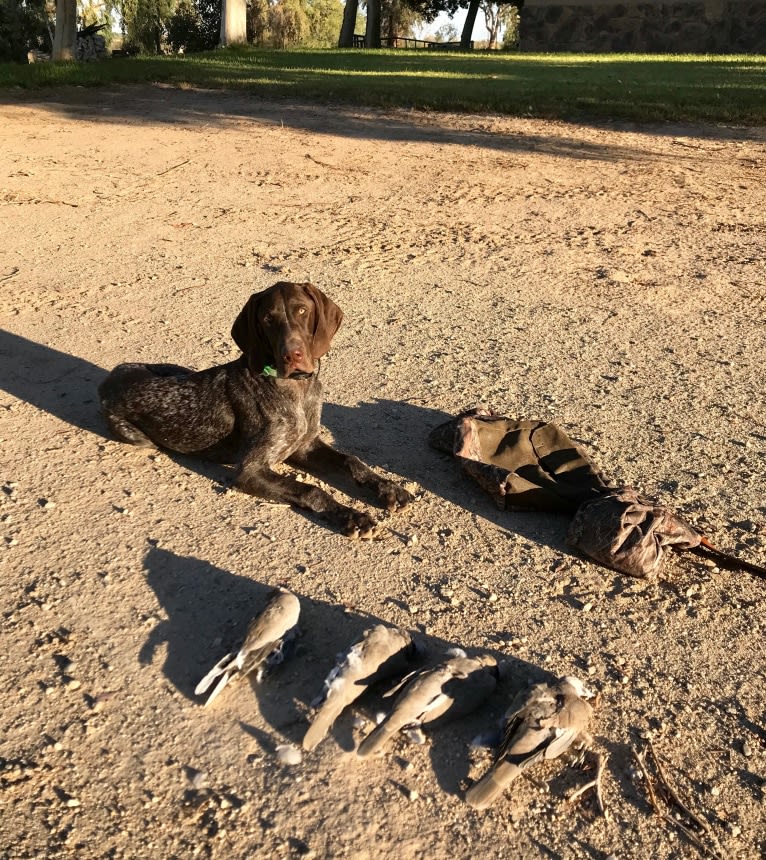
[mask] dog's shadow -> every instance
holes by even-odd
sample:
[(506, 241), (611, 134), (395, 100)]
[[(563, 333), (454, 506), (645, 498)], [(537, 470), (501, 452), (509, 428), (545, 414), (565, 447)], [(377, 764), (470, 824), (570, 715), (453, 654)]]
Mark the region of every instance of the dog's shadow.
[(0, 389), (73, 426), (104, 437), (106, 428), (98, 410), (97, 386), (107, 376), (107, 371), (85, 359), (52, 348), (7, 331), (0, 329)]
[[(371, 465), (387, 469), (417, 483), (430, 492), (509, 531), (566, 553), (563, 518), (547, 515), (518, 513), (512, 515), (498, 509), (490, 498), (463, 476), (452, 458), (428, 447), (428, 436), (432, 428), (452, 417), (444, 412), (412, 403), (379, 399), (352, 407), (325, 402), (322, 418), (341, 449), (357, 455)], [(69, 424), (110, 441), (99, 406), (98, 386), (109, 372), (87, 360), (33, 341), (5, 330), (0, 330), (0, 388)], [(223, 489), (230, 487), (234, 473), (232, 467), (192, 456), (162, 451), (182, 468), (203, 476)], [(336, 476), (316, 476), (353, 497), (375, 505), (369, 493)], [(376, 427), (373, 434), (360, 434), (360, 427)], [(301, 512), (313, 522), (317, 519), (309, 512)], [(140, 455), (155, 449), (136, 449)]]
[[(377, 399), (352, 407), (331, 403), (324, 403), (322, 417), (323, 423), (331, 433), (339, 448), (354, 453), (370, 465), (390, 471), (418, 484), (426, 491), (495, 525), (509, 536), (518, 535), (534, 543), (547, 546), (566, 555), (572, 554), (565, 540), (569, 518), (565, 515), (535, 511), (508, 511), (498, 508), (493, 499), (474, 482), (464, 475), (455, 458), (429, 446), (429, 435), (434, 428), (455, 417), (440, 410), (406, 401)], [(375, 433), (360, 437), (359, 427), (375, 427)]]
[[(263, 608), (272, 586), (222, 569), (194, 557), (182, 557), (159, 547), (150, 547), (143, 561), (147, 579), (166, 617), (150, 633), (139, 651), (139, 663), (154, 667), (164, 652), (163, 674), (178, 691), (201, 708), (205, 700), (193, 694), (196, 684), (223, 655), (238, 645), (250, 620)], [(255, 738), (264, 751), (272, 754), (279, 743), (300, 744), (308, 726), (307, 715), (337, 657), (373, 625), (391, 621), (302, 595), (290, 582), (283, 583), (301, 599), (300, 626), (302, 633), (292, 656), (261, 682), (249, 681), (267, 731), (246, 720), (239, 721), (243, 731)], [(507, 664), (501, 681), (492, 697), (479, 711), (430, 732), (429, 756), (440, 787), (449, 794), (458, 792), (471, 764), (464, 752), (467, 743), (477, 735), (493, 729), (514, 694), (531, 682), (552, 681), (552, 676), (537, 666), (493, 649), (481, 648)], [(352, 707), (337, 721), (326, 744), (334, 743), (347, 752), (355, 747)], [(419, 644), (424, 647), (428, 661), (438, 661), (449, 648), (461, 645), (472, 654), (471, 643), (453, 643), (414, 631)], [(370, 718), (382, 703), (379, 689), (362, 697), (357, 706)], [(221, 707), (233, 691), (225, 690), (211, 708)]]

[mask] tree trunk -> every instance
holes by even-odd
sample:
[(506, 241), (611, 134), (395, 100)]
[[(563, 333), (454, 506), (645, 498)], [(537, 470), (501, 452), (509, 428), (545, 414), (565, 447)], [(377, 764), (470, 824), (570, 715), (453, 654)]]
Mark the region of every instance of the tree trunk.
[(471, 39), (479, 6), (480, 0), (470, 0), (463, 30), (461, 36), (461, 50), (471, 50)]
[(247, 40), (246, 0), (223, 0), (221, 16), (220, 46), (224, 47), (239, 44), (246, 44)]
[(358, 0), (346, 0), (344, 11), (343, 20), (338, 45), (339, 48), (349, 48), (353, 47), (353, 39), (358, 8)]
[(367, 16), (365, 40), (365, 46), (368, 48), (381, 48), (381, 0), (367, 0)]
[(77, 0), (56, 0), (56, 10), (55, 29), (52, 50), (52, 61), (70, 61), (75, 60), (76, 36), (77, 29), (76, 16), (77, 9), (76, 4)]

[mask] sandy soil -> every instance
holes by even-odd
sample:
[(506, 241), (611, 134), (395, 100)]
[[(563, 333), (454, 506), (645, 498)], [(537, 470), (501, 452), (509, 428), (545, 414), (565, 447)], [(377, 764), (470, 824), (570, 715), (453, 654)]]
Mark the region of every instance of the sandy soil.
[[(223, 94), (142, 88), (6, 97), (0, 109), (0, 348), (3, 704), (0, 720), (0, 854), (6, 858), (499, 857), (667, 858), (701, 856), (679, 830), (652, 815), (630, 755), (649, 733), (672, 781), (730, 856), (759, 857), (766, 851), (765, 581), (710, 569), (694, 558), (672, 558), (658, 583), (634, 581), (585, 562), (567, 550), (563, 517), (501, 512), (425, 442), (430, 427), (464, 407), (483, 402), (508, 415), (558, 420), (585, 445), (607, 474), (675, 505), (721, 546), (766, 562), (766, 411), (764, 407), (766, 135), (762, 130), (716, 127), (630, 127), (328, 108)], [(338, 445), (421, 490), (416, 506), (387, 521), (384, 541), (355, 544), (300, 513), (226, 490), (226, 469), (121, 445), (107, 438), (94, 390), (108, 368), (123, 360), (171, 361), (201, 368), (236, 357), (229, 327), (250, 293), (284, 278), (313, 281), (341, 305), (346, 317), (322, 369), (326, 392), (324, 423)], [(301, 765), (281, 765), (275, 748), (301, 740), (308, 706), (335, 657), (375, 618), (420, 630), (435, 654), (452, 643), (512, 658), (512, 675), (481, 712), (432, 734), (426, 746), (400, 744), (381, 760), (357, 762), (353, 714)], [(591, 793), (570, 804), (565, 796), (590, 776), (561, 762), (542, 766), (485, 814), (467, 808), (462, 792), (489, 760), (467, 745), (500, 716), (514, 689), (545, 672), (579, 674), (602, 692), (594, 731), (597, 747), (610, 756), (603, 781), (608, 817), (596, 817)], [(294, 659), (257, 688), (242, 683), (206, 710), (192, 695), (197, 680), (237, 637), (274, 583), (286, 582), (302, 600), (304, 634)]]

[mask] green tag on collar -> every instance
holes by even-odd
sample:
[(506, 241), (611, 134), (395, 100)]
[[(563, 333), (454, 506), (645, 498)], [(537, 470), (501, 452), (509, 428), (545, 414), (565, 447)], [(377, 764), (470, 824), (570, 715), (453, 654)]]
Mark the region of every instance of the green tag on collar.
[(276, 377), (277, 373), (276, 369), (271, 366), (267, 365), (263, 366), (262, 375), (268, 377)]

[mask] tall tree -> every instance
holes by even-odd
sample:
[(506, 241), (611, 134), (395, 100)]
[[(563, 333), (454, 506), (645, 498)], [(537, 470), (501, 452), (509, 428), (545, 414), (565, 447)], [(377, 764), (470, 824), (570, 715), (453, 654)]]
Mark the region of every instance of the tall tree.
[(381, 48), (381, 0), (367, 0), (367, 17), (365, 37), (365, 47), (370, 48)]
[(423, 19), (417, 12), (400, 0), (382, 0), (382, 30), (383, 44), (390, 47), (395, 46), (395, 40), (400, 37), (413, 37), (415, 27), (423, 23)]
[(354, 37), (359, 0), (346, 0), (343, 15), (343, 19), (338, 44), (338, 48), (349, 48), (353, 47), (353, 35)]
[(270, 44), (274, 47), (282, 49), (303, 43), (309, 34), (310, 26), (306, 12), (300, 0), (280, 0), (269, 7), (269, 20)]
[(341, 0), (308, 0), (305, 5), (309, 23), (309, 42), (312, 46), (323, 47), (332, 47), (337, 39), (337, 35), (341, 27), (344, 11)]
[(220, 45), (224, 47), (240, 44), (247, 44), (247, 17), (246, 0), (223, 0), (221, 16)]
[(247, 36), (248, 42), (256, 46), (262, 46), (266, 44), (268, 31), (269, 9), (269, 5), (268, 0), (248, 0), (247, 7)]
[(75, 60), (77, 21), (77, 0), (56, 0), (56, 19), (52, 51), (52, 61), (70, 61)]
[(510, 18), (510, 14), (516, 10), (511, 4), (498, 4), (489, 0), (481, 0), (480, 7), (484, 17), (485, 25), (488, 34), (487, 45), (488, 49), (494, 49), (497, 44), (501, 27), (506, 26)]
[(466, 51), (471, 49), (471, 42), (476, 19), (479, 8), (480, 0), (470, 0), (460, 40), (461, 49)]
[[(466, 20), (461, 35), (461, 49), (470, 50), (474, 27), (481, 0), (402, 0), (409, 6), (420, 14), (425, 21), (432, 22), (440, 13), (445, 13), (452, 17), (456, 12), (458, 8), (467, 8)], [(524, 0), (500, 0), (499, 5), (510, 4), (520, 9), (524, 4)]]

